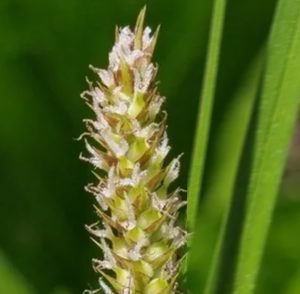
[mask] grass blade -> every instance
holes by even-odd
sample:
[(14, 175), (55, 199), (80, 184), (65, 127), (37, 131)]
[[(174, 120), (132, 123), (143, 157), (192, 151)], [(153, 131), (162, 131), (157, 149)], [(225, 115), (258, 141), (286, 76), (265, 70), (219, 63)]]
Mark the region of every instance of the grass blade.
[[(216, 285), (221, 278), (219, 276), (223, 260), (223, 255), (226, 250), (220, 248), (221, 246), (227, 249), (228, 234), (226, 229), (226, 236), (224, 236), (226, 227), (231, 209), (231, 200), (232, 196), (235, 192), (235, 187), (238, 170), (246, 137), (247, 129), (249, 126), (251, 115), (253, 111), (255, 98), (257, 97), (261, 72), (262, 51), (251, 63), (248, 69), (243, 76), (236, 93), (227, 100), (230, 105), (227, 110), (221, 126), (213, 134), (214, 147), (210, 146), (209, 163), (209, 168), (214, 170), (206, 175), (205, 183), (202, 193), (204, 198), (200, 208), (192, 249), (190, 254), (189, 275), (189, 282), (192, 287), (196, 284), (201, 283), (193, 290), (202, 293), (214, 293)], [(231, 263), (226, 264), (229, 273), (231, 268)], [(226, 244), (222, 243), (226, 237)]]
[(188, 186), (187, 226), (190, 231), (194, 231), (195, 224), (197, 216), (198, 205), (201, 189), (202, 178), (208, 139), (211, 122), (211, 117), (215, 91), (218, 65), (224, 19), (226, 3), (226, 0), (215, 0), (212, 16), (212, 21), (210, 33), (206, 67), (204, 74), (203, 89), (202, 87), (201, 99), (199, 104), (198, 119), (195, 136), (194, 147), (191, 164)]
[(254, 163), (248, 195), (246, 217), (242, 236), (235, 280), (234, 293), (239, 294), (247, 294), (253, 292), (267, 234), (286, 157), (299, 104), (300, 88), (299, 78), (300, 74), (300, 0), (280, 0), (277, 9), (267, 50), (267, 63), (265, 71), (258, 122), (258, 131), (256, 135), (256, 144), (254, 152)]
[[(250, 66), (241, 82), (237, 92), (231, 100), (229, 110), (226, 114), (226, 118), (215, 139), (218, 147), (214, 154), (216, 161), (213, 167), (215, 172), (210, 175), (209, 182), (219, 184), (213, 185), (205, 192), (205, 198), (217, 204), (208, 206), (212, 211), (207, 211), (208, 215), (216, 215), (216, 218), (222, 219), (212, 262), (204, 293), (208, 294), (217, 293), (224, 293), (225, 283), (219, 283), (222, 275), (228, 278), (226, 274), (222, 272), (222, 265), (223, 255), (230, 256), (234, 254), (232, 251), (233, 246), (228, 244), (234, 238), (228, 237), (229, 232), (236, 230), (231, 228), (230, 217), (231, 209), (234, 205), (232, 204), (234, 191), (239, 165), (241, 159), (243, 147), (245, 143), (247, 131), (254, 108), (254, 103), (258, 94), (262, 71), (262, 67), (263, 51), (260, 51)], [(226, 263), (227, 272), (231, 270), (231, 264)], [(225, 284), (229, 284), (228, 280)], [(218, 199), (215, 199), (217, 195)]]

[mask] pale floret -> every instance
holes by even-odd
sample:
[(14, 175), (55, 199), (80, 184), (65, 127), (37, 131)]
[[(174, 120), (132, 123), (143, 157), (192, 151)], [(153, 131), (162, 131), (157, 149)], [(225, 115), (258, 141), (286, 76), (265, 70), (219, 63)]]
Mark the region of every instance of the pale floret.
[(155, 72), (155, 68), (153, 64), (149, 64), (142, 72), (138, 70), (134, 70), (134, 90), (142, 93), (146, 93), (153, 79)]
[(102, 130), (101, 130), (100, 134), (106, 143), (109, 148), (118, 158), (124, 155), (125, 155), (128, 150), (129, 147), (127, 142), (125, 139), (121, 138), (114, 138), (114, 136), (111, 129), (110, 128), (106, 128)]
[(147, 49), (150, 45), (153, 39), (153, 36), (152, 38), (151, 33), (152, 31), (150, 27), (146, 27), (144, 31), (142, 40), (143, 42), (143, 50)]

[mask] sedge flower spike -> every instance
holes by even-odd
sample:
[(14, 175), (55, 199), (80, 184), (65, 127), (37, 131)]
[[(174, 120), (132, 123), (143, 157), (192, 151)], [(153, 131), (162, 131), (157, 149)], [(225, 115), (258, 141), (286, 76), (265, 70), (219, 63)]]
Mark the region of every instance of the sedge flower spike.
[[(90, 66), (100, 79), (96, 85), (88, 81), (89, 89), (82, 93), (82, 97), (95, 114), (95, 120), (85, 119), (86, 131), (83, 135), (89, 156), (79, 156), (84, 160), (92, 164), (97, 182), (86, 186), (86, 190), (95, 196), (95, 209), (100, 221), (87, 227), (93, 240), (102, 251), (101, 258), (93, 260), (93, 269), (101, 275), (99, 281), (101, 293), (136, 294), (167, 294), (176, 292), (180, 261), (177, 250), (186, 244), (186, 232), (177, 225), (178, 210), (186, 203), (180, 199), (180, 188), (170, 193), (169, 186), (178, 176), (180, 164), (177, 157), (168, 164), (163, 164), (170, 149), (166, 132), (166, 116), (161, 113), (161, 106), (165, 99), (157, 91), (155, 80), (157, 68), (151, 61), (158, 33), (158, 29), (153, 35), (149, 27), (144, 28), (145, 8), (139, 15), (134, 31), (127, 27), (116, 30), (116, 42), (109, 55), (109, 65), (107, 71)], [(95, 290), (86, 293), (99, 293)]]

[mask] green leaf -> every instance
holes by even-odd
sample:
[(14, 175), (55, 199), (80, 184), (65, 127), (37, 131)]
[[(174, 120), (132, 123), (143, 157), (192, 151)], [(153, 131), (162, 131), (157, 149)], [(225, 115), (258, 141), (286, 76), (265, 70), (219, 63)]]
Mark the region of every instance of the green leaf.
[[(234, 97), (230, 99), (230, 104), (223, 123), (218, 132), (214, 137), (214, 144), (215, 148), (212, 152), (212, 157), (215, 159), (212, 167), (213, 171), (208, 177), (208, 183), (218, 183), (215, 185), (209, 185), (204, 194), (205, 200), (206, 198), (208, 203), (205, 213), (210, 219), (212, 215), (217, 221), (221, 221), (220, 228), (217, 238), (217, 243), (214, 249), (213, 260), (209, 270), (209, 276), (206, 282), (205, 293), (207, 294), (224, 291), (222, 287), (226, 286), (224, 282), (219, 283), (226, 274), (222, 270), (224, 265), (222, 261), (228, 256), (232, 256), (230, 250), (234, 247), (229, 245), (232, 239), (228, 235), (231, 229), (230, 215), (231, 211), (234, 192), (234, 187), (237, 180), (237, 175), (240, 161), (241, 161), (242, 152), (254, 107), (255, 101), (258, 95), (262, 71), (262, 67), (263, 51), (260, 51), (250, 66), (243, 78)], [(198, 225), (205, 226), (209, 223), (205, 220)], [(228, 271), (231, 265), (227, 263), (226, 270)]]
[(203, 85), (198, 113), (198, 119), (195, 136), (194, 147), (188, 185), (188, 195), (187, 218), (187, 226), (190, 231), (194, 231), (197, 215), (198, 205), (201, 188), (205, 158), (207, 148), (208, 138), (211, 122), (211, 118), (215, 93), (217, 73), (219, 57), (225, 12), (226, 0), (216, 0), (214, 4), (210, 34), (207, 58), (207, 62), (205, 70)]
[[(204, 283), (206, 293), (213, 293), (216, 283), (220, 280), (219, 271), (221, 270), (223, 254), (227, 245), (227, 233), (225, 237), (225, 230), (228, 220), (231, 207), (231, 200), (234, 189), (243, 147), (245, 144), (246, 135), (254, 105), (255, 98), (257, 97), (259, 81), (261, 76), (261, 72), (262, 52), (260, 52), (250, 65), (249, 68), (243, 76), (236, 92), (233, 96), (228, 99), (229, 106), (224, 114), (223, 123), (215, 131), (211, 139), (209, 159), (209, 170), (206, 169), (206, 183), (202, 192), (204, 200), (201, 205), (199, 215), (197, 219), (197, 226), (191, 252), (189, 268), (189, 281), (201, 281), (200, 290), (204, 292)], [(230, 262), (227, 266), (227, 269), (231, 266)], [(194, 291), (199, 290), (199, 287)]]
[(234, 293), (239, 294), (247, 294), (253, 292), (272, 215), (278, 188), (280, 182), (299, 105), (300, 85), (299, 81), (300, 73), (300, 0), (280, 0), (277, 8), (267, 49), (267, 59), (258, 118), (258, 129), (255, 140), (253, 169), (251, 175), (249, 192), (247, 198), (246, 216), (243, 230), (235, 280)]

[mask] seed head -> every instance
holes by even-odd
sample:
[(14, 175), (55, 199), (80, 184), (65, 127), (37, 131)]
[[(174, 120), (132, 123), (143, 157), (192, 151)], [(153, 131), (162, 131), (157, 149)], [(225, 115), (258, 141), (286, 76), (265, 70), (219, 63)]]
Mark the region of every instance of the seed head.
[(102, 250), (102, 259), (93, 259), (93, 269), (101, 275), (99, 283), (103, 293), (134, 294), (138, 293), (153, 294), (164, 294), (175, 293), (176, 283), (180, 263), (177, 250), (186, 243), (186, 232), (175, 224), (179, 208), (185, 204), (180, 198), (180, 188), (170, 193), (169, 186), (178, 176), (180, 165), (178, 157), (166, 165), (165, 159), (170, 149), (166, 129), (166, 117), (160, 114), (161, 106), (165, 99), (158, 92), (155, 81), (157, 67), (151, 61), (158, 34), (158, 28), (153, 35), (149, 27), (144, 28), (145, 7), (138, 17), (134, 31), (127, 27), (116, 29), (116, 41), (109, 55), (109, 65), (107, 70), (90, 67), (98, 77), (96, 85), (88, 81), (89, 89), (81, 95), (95, 115), (95, 119), (85, 119), (86, 131), (83, 135), (89, 156), (79, 156), (93, 165), (96, 183), (86, 185), (86, 190), (95, 196), (95, 210), (100, 220), (94, 224), (87, 226), (94, 242)]

